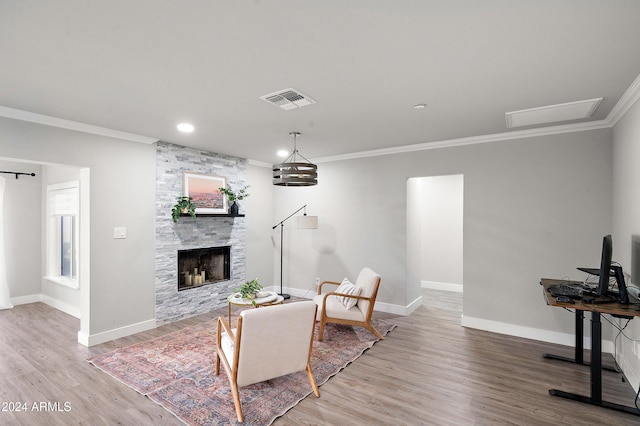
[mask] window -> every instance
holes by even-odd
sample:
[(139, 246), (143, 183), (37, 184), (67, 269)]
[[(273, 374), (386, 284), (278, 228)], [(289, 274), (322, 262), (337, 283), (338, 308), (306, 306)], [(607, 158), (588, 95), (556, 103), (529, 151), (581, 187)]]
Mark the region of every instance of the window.
[(48, 263), (47, 278), (58, 283), (75, 288), (79, 288), (78, 278), (78, 234), (79, 186), (78, 181), (66, 183), (47, 185), (47, 194), (48, 228), (47, 232), (48, 244)]

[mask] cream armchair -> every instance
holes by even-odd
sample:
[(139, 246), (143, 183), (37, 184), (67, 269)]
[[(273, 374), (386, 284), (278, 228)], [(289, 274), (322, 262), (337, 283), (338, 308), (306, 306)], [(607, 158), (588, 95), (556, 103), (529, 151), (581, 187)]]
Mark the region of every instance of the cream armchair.
[[(341, 283), (333, 281), (324, 281), (319, 285), (318, 294), (312, 299), (318, 306), (316, 318), (320, 323), (318, 341), (322, 341), (325, 323), (335, 323), (360, 326), (367, 329), (381, 339), (385, 339), (370, 323), (381, 279), (380, 275), (366, 266), (360, 272), (354, 285), (346, 279)], [(322, 292), (325, 285), (338, 285), (337, 289), (323, 294)]]
[(316, 306), (311, 300), (242, 311), (238, 319), (237, 328), (232, 329), (223, 316), (218, 318), (217, 348), (214, 374), (219, 375), (221, 361), (230, 381), (238, 421), (243, 423), (243, 416), (239, 388), (299, 371), (305, 370), (316, 397), (320, 396), (310, 364), (310, 360), (315, 328)]

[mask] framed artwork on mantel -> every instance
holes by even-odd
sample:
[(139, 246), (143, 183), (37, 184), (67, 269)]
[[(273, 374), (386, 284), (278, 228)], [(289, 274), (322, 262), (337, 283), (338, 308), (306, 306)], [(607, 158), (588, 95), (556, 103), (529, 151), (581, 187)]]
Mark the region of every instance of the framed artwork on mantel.
[(226, 188), (226, 181), (224, 177), (215, 176), (190, 172), (183, 172), (183, 191), (185, 196), (191, 197), (196, 207), (196, 214), (228, 214), (228, 209), (227, 197), (217, 188)]

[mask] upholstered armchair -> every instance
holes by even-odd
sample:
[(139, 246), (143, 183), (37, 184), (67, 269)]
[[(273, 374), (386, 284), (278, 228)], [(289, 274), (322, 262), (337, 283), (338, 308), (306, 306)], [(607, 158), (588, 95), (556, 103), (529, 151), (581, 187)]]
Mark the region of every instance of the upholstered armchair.
[(311, 300), (280, 305), (244, 310), (239, 315), (237, 327), (232, 329), (223, 316), (218, 318), (217, 345), (215, 367), (215, 374), (218, 375), (222, 363), (230, 382), (238, 421), (243, 423), (243, 416), (239, 388), (292, 373), (305, 370), (315, 395), (319, 397), (319, 391), (310, 364), (310, 360), (315, 328), (316, 305)]
[[(318, 306), (316, 318), (320, 323), (318, 341), (322, 341), (325, 323), (335, 323), (360, 326), (367, 329), (381, 339), (385, 338), (370, 323), (381, 279), (380, 275), (366, 266), (360, 272), (354, 285), (346, 277), (342, 283), (334, 281), (323, 281), (318, 288), (318, 294), (312, 299)], [(339, 286), (332, 291), (322, 294), (323, 288), (327, 285)]]

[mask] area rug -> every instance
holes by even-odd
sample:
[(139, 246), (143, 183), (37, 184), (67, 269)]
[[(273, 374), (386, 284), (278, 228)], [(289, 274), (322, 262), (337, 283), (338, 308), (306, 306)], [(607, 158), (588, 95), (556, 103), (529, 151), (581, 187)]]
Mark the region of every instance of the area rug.
[[(216, 320), (211, 320), (161, 337), (92, 357), (88, 361), (95, 366), (163, 407), (188, 425), (229, 425), (238, 424), (229, 382), (222, 366), (219, 377), (215, 375)], [(264, 382), (240, 388), (245, 425), (268, 425), (313, 392), (304, 371)], [(318, 385), (320, 386), (380, 340), (364, 328), (333, 324), (326, 324), (323, 342), (314, 341), (311, 364)], [(381, 320), (372, 320), (374, 326), (383, 336), (397, 326)]]

